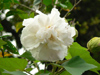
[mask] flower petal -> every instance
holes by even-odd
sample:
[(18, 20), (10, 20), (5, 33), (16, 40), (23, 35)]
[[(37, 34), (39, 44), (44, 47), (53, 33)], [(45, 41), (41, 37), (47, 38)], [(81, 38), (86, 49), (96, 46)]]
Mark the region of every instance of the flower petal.
[(21, 25), (25, 26), (32, 25), (34, 22), (34, 18), (30, 18), (28, 19), (24, 19), (23, 24)]
[(26, 49), (29, 50), (39, 46), (40, 42), (35, 36), (29, 34), (24, 37), (21, 37), (21, 42)]

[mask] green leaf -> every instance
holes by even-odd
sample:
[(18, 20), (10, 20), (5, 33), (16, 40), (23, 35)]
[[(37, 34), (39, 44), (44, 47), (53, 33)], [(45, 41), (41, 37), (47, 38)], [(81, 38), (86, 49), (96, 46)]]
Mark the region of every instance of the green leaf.
[(71, 74), (67, 71), (62, 72), (60, 75), (73, 75)]
[(71, 2), (70, 1), (66, 1), (65, 4), (65, 6), (66, 4), (68, 9), (72, 9), (73, 6)]
[(28, 51), (27, 51), (20, 56), (28, 59), (32, 61), (36, 60), (32, 57), (32, 54)]
[(35, 6), (41, 3), (41, 0), (34, 0), (33, 6), (34, 5)]
[(79, 45), (78, 43), (74, 42), (70, 47), (68, 51), (69, 51), (69, 52), (72, 57), (79, 56), (88, 63), (91, 64), (95, 65), (96, 66), (98, 67), (94, 69), (91, 70), (93, 71), (97, 73), (98, 73), (97, 70), (100, 70), (100, 64), (91, 57), (89, 51), (88, 53), (87, 49)]
[(52, 4), (52, 0), (43, 0), (43, 4), (45, 4), (47, 6), (51, 4)]
[(13, 58), (0, 58), (0, 68), (2, 68), (9, 71), (23, 71), (25, 68), (27, 64), (27, 61), (25, 59)]
[(28, 71), (26, 72), (30, 72), (33, 68), (28, 68), (24, 70)]
[(3, 29), (3, 27), (0, 23), (0, 31), (4, 30)]
[(7, 43), (8, 44), (4, 45), (4, 49), (5, 48), (9, 51), (16, 54), (19, 54), (17, 49), (16, 48), (10, 41), (6, 41)]
[(13, 75), (28, 75), (20, 71), (15, 71), (11, 72), (6, 70), (2, 73), (5, 73)]
[(24, 14), (18, 14), (18, 15), (21, 19), (25, 19), (29, 18), (27, 13), (22, 13)]
[(22, 22), (18, 22), (16, 25), (16, 32), (18, 32), (23, 26), (22, 27)]
[(20, 4), (19, 1), (15, 0), (12, 0), (13, 3)]
[(32, 12), (29, 16), (29, 18), (33, 18), (34, 17), (34, 13)]
[(64, 57), (68, 60), (72, 58), (71, 54), (68, 52), (67, 56)]
[(0, 39), (0, 48), (1, 46), (6, 44), (6, 42)]
[(34, 75), (49, 75), (50, 74), (49, 71), (45, 70), (44, 72), (44, 70), (40, 70), (39, 72)]
[(65, 61), (62, 65), (67, 71), (73, 75), (80, 75), (86, 71), (97, 67), (91, 64), (86, 63), (85, 61), (78, 56), (76, 56), (74, 57), (70, 60), (66, 62)]

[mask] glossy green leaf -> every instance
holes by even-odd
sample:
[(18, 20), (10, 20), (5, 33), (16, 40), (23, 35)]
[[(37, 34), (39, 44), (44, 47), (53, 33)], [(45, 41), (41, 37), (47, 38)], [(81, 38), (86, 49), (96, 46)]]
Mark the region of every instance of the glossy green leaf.
[(16, 48), (10, 41), (6, 41), (7, 43), (8, 44), (4, 45), (4, 49), (5, 48), (9, 51), (16, 54), (19, 54), (17, 49)]
[(6, 42), (0, 39), (0, 46), (7, 44), (6, 43)]
[(3, 27), (0, 23), (0, 31), (4, 30), (3, 29)]
[(0, 68), (2, 68), (9, 71), (23, 71), (25, 68), (27, 64), (27, 61), (25, 59), (13, 58), (0, 58)]
[(16, 25), (16, 32), (18, 32), (23, 26), (22, 27), (22, 22), (18, 22)]
[(45, 4), (47, 6), (51, 4), (52, 4), (52, 0), (43, 0), (43, 4)]
[(34, 0), (33, 6), (34, 5), (35, 6), (41, 3), (41, 0)]
[(98, 67), (94, 69), (91, 70), (93, 71), (97, 73), (98, 73), (97, 70), (100, 70), (100, 64), (91, 57), (89, 51), (88, 53), (87, 49), (79, 45), (78, 43), (74, 42), (70, 47), (68, 51), (69, 51), (69, 52), (72, 57), (79, 56), (88, 63), (91, 64), (95, 65), (96, 66)]
[(62, 65), (70, 74), (75, 75), (82, 75), (82, 73), (84, 73), (86, 71), (91, 69), (96, 68), (96, 66), (91, 64), (86, 63), (85, 61), (78, 56), (73, 57), (71, 60), (70, 60), (66, 62), (65, 61)]
[(32, 57), (32, 54), (28, 51), (27, 51), (20, 56), (28, 59), (32, 61), (36, 60)]
[(14, 71), (12, 72), (5, 70), (3, 73), (14, 75), (28, 75), (26, 74), (21, 71)]

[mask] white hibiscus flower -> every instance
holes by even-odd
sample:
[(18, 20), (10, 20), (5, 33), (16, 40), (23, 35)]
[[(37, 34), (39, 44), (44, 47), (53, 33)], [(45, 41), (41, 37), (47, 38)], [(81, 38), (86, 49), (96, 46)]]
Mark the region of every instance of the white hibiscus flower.
[(69, 46), (70, 46), (74, 40), (73, 41), (73, 37), (76, 33), (75, 34), (75, 29), (74, 27), (70, 27), (70, 25), (67, 25), (69, 24), (65, 22), (65, 19), (60, 17), (60, 15), (59, 11), (55, 8), (53, 8), (50, 14), (47, 15), (39, 11), (36, 12), (40, 14), (34, 17), (35, 18), (24, 19), (23, 24), (25, 26), (23, 30), (22, 29), (21, 41), (22, 45), (28, 50), (32, 53), (32, 55), (35, 59), (45, 61), (49, 61), (54, 62), (58, 60), (63, 60), (64, 58), (67, 54), (68, 45)]

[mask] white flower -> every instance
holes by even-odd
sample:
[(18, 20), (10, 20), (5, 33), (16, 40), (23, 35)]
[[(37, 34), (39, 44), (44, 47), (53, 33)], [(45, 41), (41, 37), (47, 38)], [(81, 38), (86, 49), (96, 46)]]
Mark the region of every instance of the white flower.
[(55, 62), (55, 61), (59, 60), (63, 60), (66, 55), (67, 55), (67, 50), (69, 45), (70, 46), (72, 44), (73, 40), (73, 38), (72, 38), (75, 34), (75, 29), (74, 27), (70, 27), (65, 21), (65, 19), (60, 17), (60, 15), (59, 11), (55, 8), (53, 8), (51, 12), (51, 14), (46, 15), (39, 11), (36, 11), (40, 14), (34, 17), (35, 18), (24, 19), (23, 24), (26, 27), (22, 30), (21, 41), (22, 45), (28, 50), (31, 52), (33, 57), (38, 60), (49, 61)]

